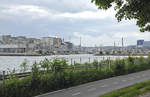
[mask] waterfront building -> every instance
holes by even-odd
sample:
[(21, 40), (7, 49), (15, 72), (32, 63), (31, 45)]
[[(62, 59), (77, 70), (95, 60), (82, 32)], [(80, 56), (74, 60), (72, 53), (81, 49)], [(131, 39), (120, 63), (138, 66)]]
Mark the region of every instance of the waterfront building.
[(0, 41), (3, 41), (4, 44), (7, 44), (12, 41), (10, 39), (11, 37), (11, 35), (3, 35), (1, 36), (0, 37)]
[(56, 50), (58, 49), (56, 48), (59, 48), (61, 46), (62, 42), (61, 38), (51, 37), (44, 37), (40, 39), (42, 40), (41, 41), (42, 49), (46, 49), (50, 51), (50, 52)]
[(63, 42), (61, 38), (53, 37), (43, 37), (39, 39), (35, 38), (28, 38), (23, 36), (13, 37), (10, 35), (4, 35), (0, 36), (0, 53), (27, 53), (31, 54), (36, 52), (37, 54), (39, 51), (45, 54), (54, 54), (52, 53), (60, 54), (64, 54), (73, 53), (75, 49), (74, 50), (74, 46), (73, 43), (69, 42)]
[(29, 53), (31, 53), (38, 47), (40, 43), (39, 39), (31, 38), (27, 38), (23, 36), (13, 37), (10, 35), (2, 35), (4, 36), (0, 36), (0, 52), (3, 53), (26, 53), (24, 52)]
[(22, 44), (17, 45), (15, 44), (8, 44), (10, 45), (6, 44), (7, 45), (2, 44), (4, 45), (0, 45), (0, 53), (25, 53), (26, 51), (26, 46)]

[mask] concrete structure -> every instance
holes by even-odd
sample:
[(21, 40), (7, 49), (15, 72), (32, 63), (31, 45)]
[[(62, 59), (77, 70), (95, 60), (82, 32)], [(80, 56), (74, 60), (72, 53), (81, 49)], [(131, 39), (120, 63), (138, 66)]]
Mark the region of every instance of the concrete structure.
[(40, 40), (35, 38), (27, 38), (23, 36), (13, 37), (10, 35), (2, 35), (4, 36), (0, 36), (0, 52), (3, 53), (26, 53), (24, 52), (28, 53), (32, 53), (35, 49), (39, 49), (40, 45)]
[(41, 38), (41, 41), (42, 49), (49, 50), (50, 52), (55, 51), (57, 51), (57, 48), (60, 48), (62, 43), (62, 42), (61, 38), (53, 37), (45, 37)]
[(3, 35), (1, 36), (0, 37), (0, 53), (31, 53), (31, 54), (38, 51), (42, 51), (46, 53), (51, 53), (56, 52), (61, 49), (58, 49), (62, 47), (62, 40), (61, 38), (53, 37), (44, 37), (40, 39), (34, 38), (27, 38), (23, 36), (13, 37), (10, 35)]
[(13, 44), (8, 44), (10, 45), (6, 44), (8, 45), (0, 45), (0, 52), (5, 53), (25, 53), (26, 51), (26, 45), (20, 44), (19, 45)]
[(71, 54), (75, 53), (73, 47), (74, 49), (74, 47), (73, 43), (69, 42), (64, 42), (60, 45), (61, 44), (57, 44), (61, 46), (57, 47), (56, 48), (58, 53), (61, 54)]
[(0, 36), (0, 41), (3, 41), (3, 43), (7, 44), (12, 41), (9, 39), (11, 39), (11, 35), (3, 35), (5, 36)]

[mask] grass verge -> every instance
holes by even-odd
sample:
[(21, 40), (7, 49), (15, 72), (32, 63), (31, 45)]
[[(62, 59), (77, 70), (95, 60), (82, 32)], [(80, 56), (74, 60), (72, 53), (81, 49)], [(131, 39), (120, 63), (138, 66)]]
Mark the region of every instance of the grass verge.
[(150, 92), (150, 80), (145, 82), (135, 84), (127, 88), (122, 89), (108, 93), (109, 94), (105, 94), (103, 95), (98, 97), (138, 97), (139, 96), (147, 93)]

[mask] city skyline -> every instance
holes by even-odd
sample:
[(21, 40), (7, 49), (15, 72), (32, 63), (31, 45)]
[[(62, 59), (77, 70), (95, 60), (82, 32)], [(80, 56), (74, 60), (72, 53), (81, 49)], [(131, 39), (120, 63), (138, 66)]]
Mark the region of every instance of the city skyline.
[(122, 42), (124, 42), (125, 43), (124, 46), (131, 46), (135, 45), (133, 46), (137, 45), (137, 41), (140, 40), (147, 41), (149, 40), (142, 39), (142, 38), (137, 40), (136, 39), (134, 44), (128, 44), (130, 45), (126, 44), (126, 40), (124, 37), (121, 37), (118, 41), (114, 41), (111, 45), (103, 45), (106, 43), (102, 43), (102, 41), (100, 45), (96, 45), (96, 44), (92, 46), (89, 46), (81, 43), (85, 41), (81, 38), (83, 37), (79, 37), (78, 40), (79, 42), (80, 40), (79, 44), (74, 43), (71, 41), (71, 37), (67, 38), (69, 39), (64, 39), (64, 37), (54, 36), (48, 36), (42, 37), (41, 35), (41, 37), (27, 36), (20, 35), (16, 36), (10, 34), (0, 34), (0, 36), (10, 36), (15, 38), (16, 37), (16, 38), (19, 37), (23, 37), (28, 39), (32, 38), (30, 39), (35, 39), (50, 38), (59, 38), (63, 41), (66, 42), (70, 42), (77, 46), (83, 45), (81, 46), (86, 47), (96, 47), (111, 46), (118, 46), (122, 47)]
[(115, 41), (121, 45), (121, 39), (123, 36), (125, 40), (124, 40), (126, 45), (131, 45), (136, 44), (136, 40), (142, 39), (147, 40), (149, 40), (150, 33), (147, 32), (143, 33), (139, 32), (139, 28), (137, 27), (135, 22), (134, 20), (130, 21), (125, 21), (125, 20), (119, 23), (117, 21), (115, 17), (115, 11), (111, 9), (107, 11), (98, 10), (96, 6), (89, 1), (91, 0), (81, 0), (73, 1), (75, 0), (70, 0), (66, 2), (66, 0), (61, 0), (63, 1), (57, 0), (53, 1), (47, 0), (34, 0), (29, 2), (29, 0), (14, 0), (13, 2), (9, 2), (9, 0), (2, 0), (0, 6), (0, 35), (7, 35), (9, 34), (15, 36), (22, 36), (39, 38), (40, 37), (53, 36), (57, 36), (63, 38), (72, 42), (77, 45), (80, 44), (80, 37), (82, 37), (82, 45), (85, 46), (93, 46), (98, 45), (96, 46), (102, 45), (106, 46), (110, 45), (113, 46), (114, 42)]

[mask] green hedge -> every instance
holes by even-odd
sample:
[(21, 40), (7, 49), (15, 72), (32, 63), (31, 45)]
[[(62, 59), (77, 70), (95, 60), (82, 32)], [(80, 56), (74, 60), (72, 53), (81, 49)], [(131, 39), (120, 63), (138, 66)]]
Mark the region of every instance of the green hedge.
[[(66, 63), (66, 60), (60, 60), (56, 59), (52, 61), (45, 59), (45, 60), (38, 63), (35, 62), (32, 67), (32, 71), (30, 75), (30, 76), (23, 78), (18, 78), (14, 76), (10, 77), (5, 83), (6, 84), (0, 84), (0, 97), (30, 97), (48, 92), (52, 92), (53, 91), (70, 87), (90, 82), (99, 80), (116, 76), (123, 75), (131, 73), (145, 70), (150, 69), (150, 57), (146, 58), (140, 57), (127, 57), (129, 58), (122, 59), (110, 60), (106, 60), (99, 62), (95, 60), (93, 63), (87, 63), (83, 64), (75, 63), (75, 64), (71, 66)], [(26, 62), (23, 62), (23, 70), (21, 70), (25, 72), (26, 66)]]

